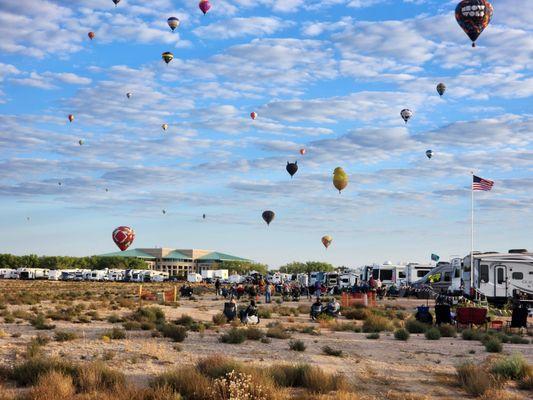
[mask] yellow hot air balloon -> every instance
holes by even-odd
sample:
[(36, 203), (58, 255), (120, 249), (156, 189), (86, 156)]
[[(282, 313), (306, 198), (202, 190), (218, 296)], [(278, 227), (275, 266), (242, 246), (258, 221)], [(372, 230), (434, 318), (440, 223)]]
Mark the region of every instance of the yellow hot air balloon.
[(331, 236), (327, 235), (324, 235), (321, 240), (323, 245), (324, 245), (326, 249), (329, 247), (332, 241), (333, 240)]
[(333, 176), (333, 184), (338, 191), (339, 189), (339, 194), (348, 184), (348, 177), (344, 170), (340, 167), (336, 167), (334, 171)]
[(164, 123), (163, 125), (162, 123), (162, 128), (165, 132), (168, 128), (168, 124)]

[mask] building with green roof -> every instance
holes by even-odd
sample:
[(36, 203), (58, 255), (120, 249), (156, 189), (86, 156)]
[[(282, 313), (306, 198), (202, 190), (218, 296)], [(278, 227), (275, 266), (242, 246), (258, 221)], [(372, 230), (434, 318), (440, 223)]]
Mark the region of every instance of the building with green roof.
[(251, 260), (215, 251), (196, 249), (149, 248), (139, 248), (118, 252), (99, 255), (102, 257), (133, 257), (141, 259), (147, 263), (149, 268), (157, 271), (168, 272), (170, 276), (176, 276), (185, 277), (190, 273), (201, 273), (206, 270), (215, 270), (223, 268), (223, 263), (235, 261), (250, 262)]

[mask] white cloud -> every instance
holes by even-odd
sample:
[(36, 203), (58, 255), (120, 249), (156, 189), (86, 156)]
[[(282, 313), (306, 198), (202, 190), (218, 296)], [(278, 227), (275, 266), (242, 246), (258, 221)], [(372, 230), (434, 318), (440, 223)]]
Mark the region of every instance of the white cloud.
[(255, 36), (261, 36), (270, 35), (282, 30), (292, 24), (290, 21), (285, 21), (281, 19), (272, 17), (254, 17), (244, 18), (238, 17), (223, 21), (218, 21), (214, 23), (196, 28), (192, 31), (195, 35), (204, 39), (208, 38), (217, 39), (229, 39), (252, 35)]

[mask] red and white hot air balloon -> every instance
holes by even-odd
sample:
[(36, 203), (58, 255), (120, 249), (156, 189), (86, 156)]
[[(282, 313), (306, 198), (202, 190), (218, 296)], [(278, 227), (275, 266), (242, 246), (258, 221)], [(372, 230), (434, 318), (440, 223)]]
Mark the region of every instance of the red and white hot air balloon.
[(95, 33), (91, 31), (91, 32), (88, 33), (88, 38), (89, 36), (90, 40), (93, 40), (95, 36)]
[(73, 114), (69, 114), (68, 116), (68, 120), (72, 123), (74, 120), (74, 116)]
[(305, 155), (306, 154), (306, 150), (303, 148), (301, 149), (299, 150), (301, 151), (299, 151), (301, 155)]
[(113, 231), (112, 236), (114, 243), (118, 246), (121, 251), (125, 251), (133, 242), (135, 238), (135, 233), (133, 229), (129, 227), (125, 226), (120, 226)]
[(255, 112), (251, 112), (250, 116), (252, 120), (255, 120), (257, 117), (257, 113)]

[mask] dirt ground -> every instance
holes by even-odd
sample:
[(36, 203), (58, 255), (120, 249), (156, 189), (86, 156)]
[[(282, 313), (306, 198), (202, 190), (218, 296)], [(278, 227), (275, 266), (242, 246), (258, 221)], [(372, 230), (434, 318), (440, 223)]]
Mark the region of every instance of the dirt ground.
[[(393, 333), (382, 333), (377, 341), (367, 339), (367, 334), (348, 331), (331, 331), (310, 320), (308, 314), (301, 313), (295, 317), (283, 317), (273, 312), (271, 319), (263, 319), (258, 327), (265, 328), (269, 322), (280, 321), (287, 327), (306, 325), (315, 326), (321, 333), (316, 335), (293, 332), (291, 339), (301, 339), (307, 347), (305, 352), (290, 351), (288, 339), (273, 339), (269, 344), (250, 340), (238, 345), (221, 343), (218, 338), (230, 325), (214, 326), (202, 333), (189, 332), (187, 339), (178, 345), (165, 338), (153, 338), (150, 331), (127, 331), (127, 338), (122, 340), (102, 340), (102, 334), (114, 327), (121, 327), (121, 324), (110, 324), (106, 319), (110, 314), (129, 315), (138, 304), (134, 303), (128, 308), (98, 308), (99, 319), (86, 324), (63, 321), (52, 321), (56, 326), (55, 331), (74, 331), (80, 338), (65, 342), (52, 341), (43, 347), (45, 354), (58, 356), (81, 362), (102, 359), (111, 367), (122, 371), (134, 385), (144, 386), (155, 375), (171, 368), (195, 363), (197, 359), (214, 354), (223, 354), (244, 362), (263, 366), (281, 362), (301, 362), (319, 366), (325, 370), (344, 373), (362, 393), (378, 395), (390, 392), (419, 394), (427, 399), (464, 399), (469, 398), (454, 382), (455, 365), (468, 360), (480, 363), (490, 356), (480, 342), (463, 340), (459, 338), (442, 338), (437, 341), (427, 340), (423, 334), (412, 334), (407, 342), (395, 340)], [(14, 323), (0, 323), (0, 330), (4, 332), (0, 340), (0, 365), (11, 365), (23, 359), (28, 342), (39, 333), (52, 337), (54, 331), (43, 330), (38, 331), (26, 320), (16, 319)], [(0, 281), (0, 293), (29, 290), (33, 293), (83, 290), (86, 284), (92, 293), (90, 300), (62, 301), (61, 305), (98, 302), (111, 285), (119, 284), (45, 282), (28, 284), (12, 281)], [(179, 299), (179, 305), (159, 305), (164, 311), (168, 322), (186, 314), (197, 320), (211, 322), (214, 315), (222, 311), (224, 299), (215, 299), (214, 294), (208, 293), (193, 300)], [(533, 365), (533, 344), (504, 344), (504, 354), (520, 353)], [(397, 306), (411, 312), (425, 301), (413, 299), (384, 300), (379, 306), (388, 304)], [(35, 305), (7, 305), (7, 311), (38, 309), (42, 311), (56, 307), (50, 300), (44, 300)], [(323, 355), (322, 348), (327, 345), (343, 351), (343, 358)], [(134, 296), (138, 291), (138, 285), (128, 284), (121, 290), (137, 302)], [(282, 305), (293, 307), (311, 303), (303, 298), (299, 303), (287, 302)], [(145, 286), (154, 291), (172, 286), (171, 285)], [(157, 305), (156, 302), (144, 301), (142, 305)]]

